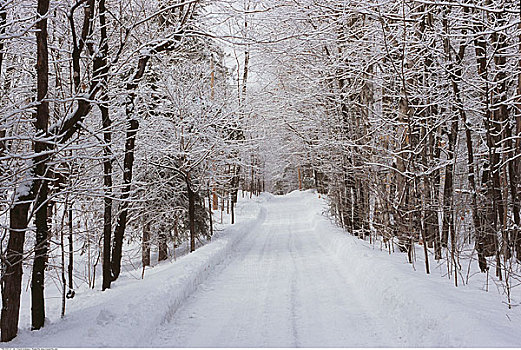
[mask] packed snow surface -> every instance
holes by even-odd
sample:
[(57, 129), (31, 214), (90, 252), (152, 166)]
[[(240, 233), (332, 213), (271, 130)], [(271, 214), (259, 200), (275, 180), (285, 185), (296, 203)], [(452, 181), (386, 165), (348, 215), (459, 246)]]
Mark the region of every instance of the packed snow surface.
[(454, 288), (450, 281), (412, 269), (401, 254), (390, 255), (356, 238), (348, 236), (330, 222), (325, 213), (325, 201), (311, 191), (279, 196), (264, 194), (257, 198), (239, 201), (237, 225), (226, 227), (221, 236), (195, 252), (170, 263), (157, 266), (147, 272), (144, 280), (124, 279), (116, 282), (110, 291), (79, 294), (71, 304), (66, 319), (55, 318), (42, 331), (32, 332), (26, 329), (8, 346), (113, 347), (413, 347), (474, 347), (521, 346), (521, 323), (520, 310), (507, 310), (500, 294), (467, 287)]

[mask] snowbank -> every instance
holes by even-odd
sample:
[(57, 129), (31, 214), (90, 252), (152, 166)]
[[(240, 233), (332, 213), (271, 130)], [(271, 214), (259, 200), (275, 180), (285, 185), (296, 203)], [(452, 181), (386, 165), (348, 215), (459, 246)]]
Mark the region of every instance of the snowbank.
[(495, 292), (488, 293), (463, 286), (455, 289), (453, 282), (436, 275), (426, 275), (423, 270), (415, 271), (405, 260), (405, 254), (390, 254), (372, 248), (369, 243), (349, 235), (325, 219), (326, 203), (315, 195), (302, 193), (303, 199), (309, 202), (310, 208), (314, 208), (314, 227), (324, 248), (334, 252), (342, 265), (346, 266), (350, 273), (349, 278), (358, 285), (363, 294), (360, 298), (368, 301), (370, 310), (378, 314), (390, 324), (394, 330), (400, 332), (404, 347), (501, 347), (521, 345), (520, 319), (519, 310), (508, 310), (502, 302), (502, 297)]
[(122, 278), (114, 283), (112, 289), (103, 292), (92, 291), (77, 295), (70, 303), (68, 312), (64, 320), (47, 321), (46, 327), (39, 331), (22, 330), (17, 338), (7, 344), (11, 347), (24, 346), (53, 347), (145, 347), (149, 344), (148, 337), (158, 325), (168, 322), (178, 308), (215, 269), (220, 269), (219, 264), (225, 263), (232, 254), (235, 246), (243, 237), (248, 228), (260, 224), (266, 214), (258, 204), (268, 199), (261, 196), (245, 205), (239, 205), (237, 209), (238, 223), (220, 232), (212, 242), (170, 264), (163, 264), (146, 271), (145, 278), (141, 280)]

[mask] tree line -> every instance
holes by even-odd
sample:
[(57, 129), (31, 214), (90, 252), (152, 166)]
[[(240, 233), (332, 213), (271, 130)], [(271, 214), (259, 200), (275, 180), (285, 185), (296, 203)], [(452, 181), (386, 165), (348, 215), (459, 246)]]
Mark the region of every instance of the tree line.
[(272, 2), (270, 12), (258, 14), (259, 21), (272, 23), (259, 31), (259, 52), (270, 59), (263, 66), (269, 77), (262, 88), (273, 102), (270, 106), (258, 105), (258, 110), (270, 116), (268, 123), (277, 123), (284, 131), (276, 142), (288, 151), (284, 168), (270, 185), (282, 192), (297, 188), (301, 173), (303, 188), (315, 188), (329, 195), (331, 213), (339, 224), (352, 234), (368, 240), (381, 239), (390, 252), (396, 247), (407, 254), (410, 262), (414, 260), (415, 246), (422, 244), (428, 272), (430, 251), (436, 260), (445, 259), (455, 284), (464, 282), (459, 256), (464, 252), (478, 261), (480, 272), (488, 273), (491, 266), (497, 278), (504, 283), (508, 297), (517, 277), (514, 271), (521, 258), (520, 216), (521, 200), (521, 13), (519, 2), (506, 0), (450, 1), (405, 0), (387, 1), (326, 1), (301, 0)]
[[(252, 191), (245, 181), (252, 165), (249, 161), (252, 143), (243, 125), (248, 61), (243, 56), (237, 69), (243, 76), (234, 87), (232, 71), (225, 63), (227, 55), (212, 33), (211, 3), (200, 0), (76, 0), (72, 1), (50, 0), (1, 0), (0, 5), (0, 166), (1, 284), (2, 290), (1, 341), (9, 341), (17, 335), (24, 270), (31, 273), (31, 329), (40, 329), (45, 323), (44, 288), (49, 269), (61, 271), (62, 317), (65, 313), (66, 299), (75, 297), (75, 287), (83, 282), (95, 288), (97, 266), (101, 266), (101, 290), (108, 289), (119, 277), (133, 241), (141, 247), (143, 272), (151, 263), (151, 247), (157, 246), (158, 260), (165, 260), (183, 243), (193, 252), (199, 241), (210, 240), (213, 232), (211, 209), (231, 207), (232, 223), (240, 185)], [(86, 272), (72, 271), (78, 255), (87, 262)], [(246, 20), (238, 16), (235, 26), (246, 27)]]

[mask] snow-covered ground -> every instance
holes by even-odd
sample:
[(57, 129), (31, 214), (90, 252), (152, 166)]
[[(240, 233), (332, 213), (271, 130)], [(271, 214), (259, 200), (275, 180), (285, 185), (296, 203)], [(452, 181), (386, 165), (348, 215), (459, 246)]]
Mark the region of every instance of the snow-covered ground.
[[(365, 242), (349, 236), (336, 227), (324, 216), (325, 202), (312, 191), (279, 196), (265, 194), (251, 200), (241, 199), (238, 208), (238, 223), (232, 227), (228, 225), (216, 240), (172, 263), (161, 264), (147, 271), (144, 281), (125, 277), (117, 281), (111, 290), (103, 292), (96, 290), (79, 294), (69, 303), (66, 319), (52, 318), (44, 329), (33, 333), (26, 328), (7, 346), (110, 347), (299, 347), (312, 347), (444, 346), (448, 347), (521, 346), (521, 311), (517, 308), (510, 310), (502, 303), (504, 297), (495, 291), (485, 292), (471, 285), (457, 288), (437, 274), (427, 276), (419, 268), (416, 272), (406, 262), (403, 254), (389, 255)], [(49, 308), (57, 307), (51, 302)]]

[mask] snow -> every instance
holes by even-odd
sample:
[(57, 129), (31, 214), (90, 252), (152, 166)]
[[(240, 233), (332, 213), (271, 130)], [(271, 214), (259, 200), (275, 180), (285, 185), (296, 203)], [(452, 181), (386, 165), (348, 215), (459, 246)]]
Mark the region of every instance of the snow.
[(30, 159), (26, 161), (26, 169), (25, 174), (21, 182), (16, 189), (14, 195), (13, 202), (16, 203), (20, 199), (28, 196), (32, 188), (34, 180), (33, 165), (33, 161), (34, 160)]
[(502, 302), (502, 296), (495, 292), (485, 292), (468, 286), (455, 288), (449, 280), (412, 269), (401, 254), (390, 255), (354, 237), (349, 236), (333, 225), (325, 215), (325, 201), (312, 191), (297, 191), (285, 196), (262, 195), (251, 200), (241, 199), (237, 208), (238, 224), (227, 226), (217, 239), (175, 262), (159, 265), (147, 271), (144, 280), (121, 279), (116, 282), (111, 290), (101, 292), (96, 290), (76, 296), (70, 304), (66, 318), (52, 320), (44, 329), (34, 332), (25, 329), (7, 346), (40, 347), (263, 347), (425, 347), (460, 347), (521, 346), (520, 313), (519, 309), (508, 310)]
[[(77, 293), (75, 298), (69, 301), (67, 314), (64, 319), (47, 319), (46, 327), (38, 331), (30, 331), (27, 318), (23, 323), (20, 335), (8, 344), (14, 347), (123, 347), (149, 344), (149, 336), (157, 326), (168, 321), (179, 306), (222, 261), (231, 255), (231, 251), (244, 235), (248, 228), (254, 227), (262, 213), (258, 204), (263, 198), (251, 202), (247, 207), (241, 206), (237, 207), (238, 223), (233, 227), (227, 228), (224, 232), (218, 233), (212, 243), (199, 248), (196, 252), (182, 257), (174, 263), (160, 265), (146, 271), (144, 280), (132, 279), (132, 273), (122, 276), (113, 284), (111, 289), (103, 292), (97, 290)], [(47, 314), (59, 315), (60, 298), (47, 299)], [(141, 272), (136, 270), (133, 275), (140, 275)]]

